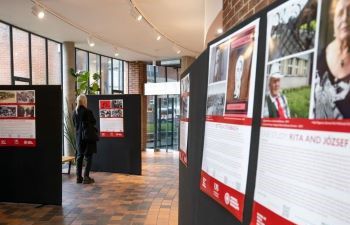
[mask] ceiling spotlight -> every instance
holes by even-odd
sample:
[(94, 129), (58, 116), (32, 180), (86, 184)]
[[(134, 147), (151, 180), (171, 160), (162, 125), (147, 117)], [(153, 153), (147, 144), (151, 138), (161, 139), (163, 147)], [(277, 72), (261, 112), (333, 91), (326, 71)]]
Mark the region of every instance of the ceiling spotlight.
[(222, 28), (218, 28), (217, 30), (217, 34), (222, 34), (223, 33), (223, 29)]
[(132, 7), (130, 12), (132, 17), (136, 19), (136, 20), (140, 22), (143, 18), (143, 17), (136, 8), (137, 7)]
[(34, 5), (32, 8), (32, 13), (40, 19), (43, 19), (45, 17), (45, 13), (43, 8), (37, 5)]
[(137, 18), (138, 21), (141, 21), (143, 17), (142, 16), (140, 13)]
[(114, 56), (117, 57), (119, 56), (119, 52), (117, 47), (114, 47)]
[(159, 41), (162, 37), (159, 33), (156, 38), (157, 41)]
[(90, 35), (87, 39), (88, 44), (90, 47), (94, 47), (95, 45), (95, 43), (92, 37)]
[(177, 52), (175, 53), (180, 54), (181, 52), (181, 50), (177, 50)]

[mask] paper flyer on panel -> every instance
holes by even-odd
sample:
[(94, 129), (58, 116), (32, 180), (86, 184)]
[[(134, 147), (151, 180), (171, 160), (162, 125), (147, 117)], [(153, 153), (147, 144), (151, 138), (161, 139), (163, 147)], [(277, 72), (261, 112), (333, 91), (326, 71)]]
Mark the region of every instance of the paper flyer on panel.
[(350, 29), (349, 15), (350, 1), (340, 0), (321, 1), (313, 0), (290, 0), (269, 12), (267, 18), (267, 24), (265, 80), (259, 148), (258, 163), (252, 220), (251, 225), (297, 224), (302, 225), (341, 225), (350, 224), (350, 134), (350, 55), (349, 51)]
[(225, 38), (210, 46), (207, 102), (203, 156), (200, 189), (211, 197), (242, 222), (243, 216), (244, 202), (247, 178), (250, 144), (255, 82), (257, 51), (257, 46), (259, 27), (259, 20), (256, 20)]
[(188, 143), (188, 133), (189, 115), (190, 93), (190, 74), (188, 74), (182, 78), (180, 82), (180, 135), (180, 140), (179, 153), (180, 159), (183, 164), (187, 166), (188, 164), (187, 152), (188, 150), (187, 141)]
[(100, 128), (100, 136), (104, 138), (120, 138), (124, 137), (124, 114), (123, 99), (115, 99), (111, 100), (99, 100), (99, 106)]
[(0, 146), (11, 146), (32, 147), (36, 147), (36, 138), (35, 115), (35, 90), (0, 90)]

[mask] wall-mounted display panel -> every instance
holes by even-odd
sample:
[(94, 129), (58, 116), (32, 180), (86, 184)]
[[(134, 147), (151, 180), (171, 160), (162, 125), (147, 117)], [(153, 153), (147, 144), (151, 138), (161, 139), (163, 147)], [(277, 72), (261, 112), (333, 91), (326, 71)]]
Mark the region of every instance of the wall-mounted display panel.
[(0, 90), (0, 146), (11, 146), (32, 147), (36, 147), (36, 137), (35, 114), (35, 90)]
[(99, 106), (100, 128), (100, 136), (104, 138), (119, 138), (124, 137), (124, 116), (123, 99), (115, 99), (111, 100), (99, 100)]
[(290, 0), (269, 11), (267, 15), (267, 24), (265, 76), (265, 82), (262, 112), (262, 121), (260, 135), (258, 163), (252, 220), (251, 225), (273, 225), (277, 224), (290, 225), (294, 224), (305, 225), (315, 224), (320, 225), (332, 224), (343, 225), (350, 223), (349, 211), (350, 207), (350, 134), (350, 51), (350, 28), (349, 16), (350, 0)]
[(181, 161), (187, 166), (188, 164), (187, 152), (188, 150), (187, 146), (188, 140), (188, 135), (189, 117), (190, 95), (190, 74), (188, 74), (182, 78), (180, 82), (181, 84), (180, 90), (181, 88), (180, 95), (180, 137), (179, 156)]
[(210, 46), (209, 61), (208, 84), (204, 144), (202, 166), (200, 187), (202, 191), (210, 196), (224, 207), (238, 219), (242, 221), (247, 178), (251, 133), (254, 96), (257, 52), (257, 47), (259, 32), (259, 19), (257, 19), (232, 34)]

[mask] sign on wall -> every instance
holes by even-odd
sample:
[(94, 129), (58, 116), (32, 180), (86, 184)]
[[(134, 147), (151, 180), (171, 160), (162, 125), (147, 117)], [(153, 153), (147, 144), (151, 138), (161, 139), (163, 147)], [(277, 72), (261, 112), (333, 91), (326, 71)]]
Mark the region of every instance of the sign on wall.
[(208, 84), (204, 144), (201, 177), (200, 189), (211, 197), (225, 208), (242, 222), (246, 186), (250, 145), (252, 118), (254, 96), (258, 38), (259, 34), (259, 20), (255, 20), (241, 29), (216, 43), (210, 46)]
[(123, 99), (115, 99), (111, 100), (99, 100), (99, 106), (100, 128), (100, 136), (106, 138), (119, 138), (124, 137), (124, 118)]
[(180, 82), (181, 83), (180, 106), (180, 140), (179, 153), (180, 159), (187, 167), (188, 163), (188, 159), (187, 157), (188, 145), (187, 147), (188, 139), (188, 134), (189, 116), (190, 94), (190, 74), (188, 74), (182, 78)]
[(36, 137), (35, 114), (35, 90), (18, 90), (14, 91), (10, 90), (0, 90), (0, 146), (11, 146), (32, 147), (36, 147)]
[(265, 87), (262, 114), (262, 124), (260, 134), (258, 165), (254, 201), (254, 207), (251, 225), (297, 224), (302, 225), (317, 224), (321, 225), (334, 224), (341, 225), (350, 224), (349, 212), (350, 208), (350, 93), (350, 55), (349, 50), (350, 26), (348, 10), (350, 6), (350, 1), (340, 0), (319, 1), (315, 0), (290, 0), (269, 12), (267, 18), (266, 58), (265, 71)]

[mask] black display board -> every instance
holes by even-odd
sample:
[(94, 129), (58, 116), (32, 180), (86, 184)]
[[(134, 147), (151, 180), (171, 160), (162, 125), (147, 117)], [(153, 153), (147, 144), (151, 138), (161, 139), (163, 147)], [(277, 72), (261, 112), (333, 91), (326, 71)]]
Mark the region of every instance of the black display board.
[(214, 43), (233, 33), (258, 18), (260, 18), (259, 33), (259, 39), (257, 61), (255, 93), (254, 100), (253, 119), (247, 184), (244, 209), (243, 221), (242, 223), (224, 208), (217, 203), (207, 195), (200, 191), (200, 179), (203, 151), (205, 123), (206, 102), (208, 75), (209, 53), (208, 48), (182, 75), (182, 77), (190, 73), (190, 97), (191, 101), (190, 108), (188, 148), (188, 160), (189, 164), (187, 168), (181, 163), (179, 163), (179, 225), (250, 225), (254, 193), (258, 153), (263, 85), (265, 56), (266, 34), (266, 13), (273, 8), (286, 1), (278, 1), (232, 29), (209, 44)]
[(62, 177), (61, 173), (62, 141), (62, 90), (61, 86), (34, 86), (0, 86), (0, 90), (35, 90), (35, 99), (36, 131), (36, 147), (25, 148), (23, 147), (0, 147), (0, 178), (1, 182), (0, 189), (0, 202), (18, 202), (38, 204), (62, 205)]
[(97, 154), (93, 154), (92, 170), (102, 172), (117, 172), (137, 175), (141, 175), (141, 95), (88, 95), (88, 108), (92, 110), (94, 115), (97, 120), (97, 128), (99, 128), (100, 119), (99, 118), (99, 100), (104, 100), (123, 99), (124, 115), (124, 138), (102, 138), (101, 136), (97, 146)]

